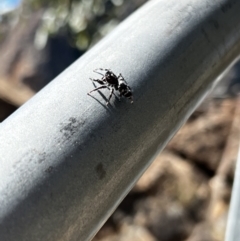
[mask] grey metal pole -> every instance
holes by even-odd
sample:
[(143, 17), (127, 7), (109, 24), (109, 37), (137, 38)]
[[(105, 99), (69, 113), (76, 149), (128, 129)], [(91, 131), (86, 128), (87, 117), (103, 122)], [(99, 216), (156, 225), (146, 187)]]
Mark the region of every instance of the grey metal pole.
[[(157, 0), (149, 2), (125, 21), (113, 32), (72, 65), (51, 83), (0, 125), (0, 241), (32, 241), (87, 240), (91, 239), (149, 165), (155, 156), (165, 145), (190, 114), (199, 102), (211, 88), (216, 78), (235, 58), (240, 52), (240, 1), (230, 0)], [(134, 100), (133, 105), (125, 98), (119, 103), (114, 96), (109, 107), (105, 103), (110, 92), (106, 89), (92, 93), (92, 97), (86, 94), (95, 87), (88, 77), (97, 78), (101, 76), (91, 71), (99, 67), (110, 68), (116, 73), (121, 73), (133, 90)]]
[(225, 241), (235, 241), (240, 239), (240, 228), (239, 230), (240, 224), (240, 177), (240, 149), (239, 147), (238, 159), (237, 157), (237, 162), (234, 179), (234, 183), (232, 193), (231, 202), (229, 211), (227, 227), (226, 232)]

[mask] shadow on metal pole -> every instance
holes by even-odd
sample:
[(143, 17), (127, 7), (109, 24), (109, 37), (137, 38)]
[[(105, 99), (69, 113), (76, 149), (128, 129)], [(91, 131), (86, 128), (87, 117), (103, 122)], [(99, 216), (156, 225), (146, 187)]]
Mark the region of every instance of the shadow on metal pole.
[[(150, 164), (156, 155), (166, 144), (192, 112), (216, 81), (217, 76), (229, 66), (240, 52), (240, 2), (235, 0), (178, 0), (154, 0), (149, 2), (120, 25), (108, 36), (77, 61), (5, 121), (0, 126), (0, 241), (31, 241), (88, 240), (92, 238)], [(103, 89), (92, 93), (92, 97), (86, 94), (95, 87), (88, 78), (99, 78), (97, 74), (92, 71), (97, 68), (110, 68), (115, 73), (121, 73), (133, 91), (134, 103), (130, 104), (128, 99), (122, 98), (120, 103), (114, 96), (106, 107), (109, 90)]]

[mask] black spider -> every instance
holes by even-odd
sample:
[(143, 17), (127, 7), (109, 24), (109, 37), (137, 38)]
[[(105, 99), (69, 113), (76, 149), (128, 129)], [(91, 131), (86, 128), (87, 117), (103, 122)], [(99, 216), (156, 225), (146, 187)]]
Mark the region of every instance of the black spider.
[[(131, 89), (127, 84), (125, 80), (122, 75), (123, 74), (119, 74), (117, 77), (110, 69), (104, 69), (100, 68), (93, 71), (103, 76), (101, 79), (94, 79), (90, 78), (90, 80), (97, 82), (102, 86), (96, 88), (89, 92), (88, 94), (89, 96), (91, 92), (96, 91), (100, 89), (107, 88), (110, 90), (110, 95), (108, 100), (106, 103), (107, 106), (113, 94), (117, 97), (114, 92), (114, 90), (118, 91), (121, 98), (121, 96), (123, 96), (130, 99), (132, 104), (133, 102), (133, 98)], [(98, 72), (98, 70), (106, 72), (105, 73), (105, 74)]]

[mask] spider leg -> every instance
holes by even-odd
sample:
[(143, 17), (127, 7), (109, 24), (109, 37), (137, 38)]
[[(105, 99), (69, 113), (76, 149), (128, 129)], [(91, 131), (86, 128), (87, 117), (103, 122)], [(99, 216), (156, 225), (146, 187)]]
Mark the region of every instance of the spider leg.
[(99, 70), (104, 71), (108, 71), (112, 72), (111, 69), (107, 69), (99, 68), (95, 70)]
[(88, 95), (91, 93), (100, 89), (106, 88), (110, 89), (109, 88), (108, 86), (102, 86), (98, 87), (89, 92)]
[(103, 80), (95, 79), (90, 78), (91, 81), (93, 81), (97, 82), (102, 85), (106, 84), (105, 83)]
[(98, 68), (98, 69), (93, 70), (93, 72), (97, 73), (103, 76), (106, 76), (102, 73), (98, 71), (100, 70), (101, 71), (106, 71), (107, 72), (108, 71), (113, 72), (109, 69)]
[(131, 100), (131, 104), (133, 104), (133, 97), (132, 96), (128, 98)]
[(105, 75), (99, 72), (97, 71), (99, 70), (103, 70), (101, 69), (96, 69), (92, 71), (96, 73), (97, 73), (103, 76)]
[(110, 70), (112, 69), (107, 69), (99, 68), (92, 71), (95, 72), (103, 76), (106, 76), (102, 73), (97, 71), (101, 70), (99, 71), (106, 71), (104, 72), (110, 71), (108, 72), (114, 73)]
[[(114, 89), (112, 87), (111, 92), (109, 98), (106, 104), (107, 105), (108, 105), (112, 96), (114, 92)], [(115, 95), (115, 94), (114, 93), (114, 95)]]

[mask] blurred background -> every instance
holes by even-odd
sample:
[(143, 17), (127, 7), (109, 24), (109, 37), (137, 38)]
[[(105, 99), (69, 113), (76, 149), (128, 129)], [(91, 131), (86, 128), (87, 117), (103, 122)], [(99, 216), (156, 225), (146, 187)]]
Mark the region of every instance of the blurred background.
[[(223, 241), (224, 237), (232, 185), (234, 177), (234, 170), (238, 151), (240, 130), (240, 101), (239, 96), (240, 84), (240, 63), (236, 63), (224, 76), (218, 85), (195, 112), (154, 162), (96, 236), (94, 241), (179, 241)], [(147, 1), (145, 0), (0, 0), (0, 123), (66, 68), (112, 30), (124, 19)]]

